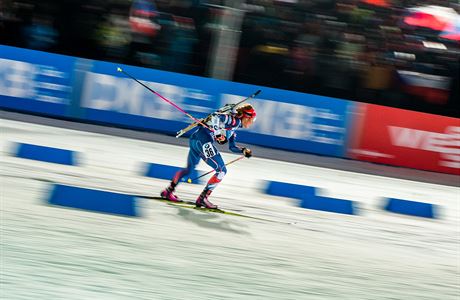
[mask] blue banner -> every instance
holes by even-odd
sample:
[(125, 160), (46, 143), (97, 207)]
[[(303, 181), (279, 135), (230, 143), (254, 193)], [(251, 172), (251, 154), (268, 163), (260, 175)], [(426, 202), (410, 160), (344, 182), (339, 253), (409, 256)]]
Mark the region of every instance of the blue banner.
[(117, 72), (117, 67), (121, 67), (130, 74), (189, 113), (197, 118), (203, 117), (227, 103), (235, 103), (261, 89), (262, 93), (254, 100), (249, 101), (256, 107), (258, 118), (251, 129), (238, 131), (238, 141), (275, 148), (333, 156), (344, 156), (347, 128), (347, 116), (353, 103), (349, 101), (282, 90), (207, 78), (98, 61), (86, 61), (82, 65), (78, 59), (64, 56), (16, 48), (0, 46), (0, 106), (33, 112), (64, 116), (73, 119), (82, 119), (95, 122), (174, 134), (179, 130), (187, 126), (191, 121), (187, 116), (165, 101), (122, 73)]
[(27, 111), (55, 115), (65, 115), (68, 106), (70, 102), (70, 97), (72, 90), (72, 79), (76, 58), (43, 52), (5, 46), (0, 46), (0, 105), (4, 108), (16, 108), (23, 109)]

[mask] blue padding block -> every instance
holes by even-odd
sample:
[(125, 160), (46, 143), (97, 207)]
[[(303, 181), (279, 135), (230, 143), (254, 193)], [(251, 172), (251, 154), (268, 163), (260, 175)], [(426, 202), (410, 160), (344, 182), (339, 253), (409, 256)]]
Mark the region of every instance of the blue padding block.
[(354, 206), (354, 202), (349, 200), (338, 199), (318, 196), (311, 197), (303, 197), (300, 206), (303, 208), (324, 211), (344, 214), (348, 214), (352, 215), (357, 214)]
[(16, 154), (17, 157), (48, 162), (69, 165), (74, 165), (74, 151), (63, 149), (49, 147), (30, 144), (19, 143)]
[(431, 218), (435, 218), (435, 209), (433, 204), (413, 201), (399, 199), (393, 198), (389, 198), (384, 208), (386, 210), (395, 213), (408, 215), (422, 217)]
[[(176, 173), (178, 171), (182, 169), (183, 168), (167, 165), (157, 164), (153, 163), (149, 163), (148, 166), (147, 172), (146, 172), (145, 176), (150, 177), (162, 179), (171, 180)], [(201, 175), (202, 173), (195, 170), (188, 176), (184, 177), (181, 181), (186, 181), (190, 178), (191, 179), (193, 179)], [(200, 183), (200, 179), (191, 181), (195, 184)]]
[(138, 216), (136, 205), (136, 198), (131, 195), (121, 194), (99, 190), (95, 190), (71, 186), (61, 185), (55, 185), (48, 200), (49, 204), (62, 206), (86, 210), (128, 216)]
[(273, 181), (269, 181), (266, 188), (264, 193), (275, 196), (279, 196), (292, 198), (301, 199), (308, 196), (315, 196), (315, 187), (301, 185), (282, 182)]

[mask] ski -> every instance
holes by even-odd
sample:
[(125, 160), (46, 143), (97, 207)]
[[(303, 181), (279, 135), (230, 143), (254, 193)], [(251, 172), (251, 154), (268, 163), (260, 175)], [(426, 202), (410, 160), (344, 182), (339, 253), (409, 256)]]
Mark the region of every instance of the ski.
[(170, 200), (162, 198), (163, 197), (149, 196), (136, 196), (136, 197), (154, 200), (169, 204), (174, 206), (178, 206), (186, 208), (192, 208), (197, 210), (206, 211), (231, 215), (243, 217), (249, 217), (240, 214), (235, 211), (228, 211), (220, 209), (219, 208), (215, 209), (200, 207), (196, 207), (195, 201), (191, 201), (183, 200), (179, 202), (170, 201)]
[(273, 220), (245, 215), (235, 211), (236, 210), (224, 210), (219, 208), (215, 209), (200, 207), (196, 207), (195, 202), (185, 200), (180, 202), (175, 202), (159, 197), (154, 196), (136, 195), (132, 195), (135, 197), (154, 200), (162, 202), (172, 206), (179, 207), (187, 209), (192, 209), (200, 211), (207, 213), (215, 213), (245, 218), (269, 222), (284, 223), (282, 222), (278, 222)]
[(176, 138), (178, 138), (181, 136), (194, 128), (199, 125), (205, 123), (210, 120), (213, 114), (222, 114), (230, 112), (233, 108), (248, 100), (256, 97), (261, 91), (262, 90), (257, 90), (257, 91), (248, 97), (236, 103), (232, 104), (227, 104), (205, 117), (206, 118), (199, 119), (199, 123), (195, 121), (186, 127), (180, 130), (176, 133)]

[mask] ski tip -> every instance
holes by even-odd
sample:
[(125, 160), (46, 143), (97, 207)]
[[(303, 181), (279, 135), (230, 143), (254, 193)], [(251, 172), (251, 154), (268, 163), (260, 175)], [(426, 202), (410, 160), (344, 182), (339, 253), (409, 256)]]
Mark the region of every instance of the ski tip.
[(254, 95), (256, 96), (262, 91), (260, 89), (256, 91)]
[(119, 67), (117, 67), (117, 71), (120, 72), (124, 71)]
[(186, 181), (189, 183), (192, 183), (192, 180), (190, 178)]

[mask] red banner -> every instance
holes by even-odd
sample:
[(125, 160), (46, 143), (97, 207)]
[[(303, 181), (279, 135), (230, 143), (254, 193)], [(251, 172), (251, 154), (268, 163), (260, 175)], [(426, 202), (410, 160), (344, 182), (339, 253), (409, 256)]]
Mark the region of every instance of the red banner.
[(348, 154), (350, 158), (367, 161), (433, 171), (460, 175), (460, 119), (428, 114), (381, 106), (360, 103), (355, 121), (352, 140), (349, 146)]

